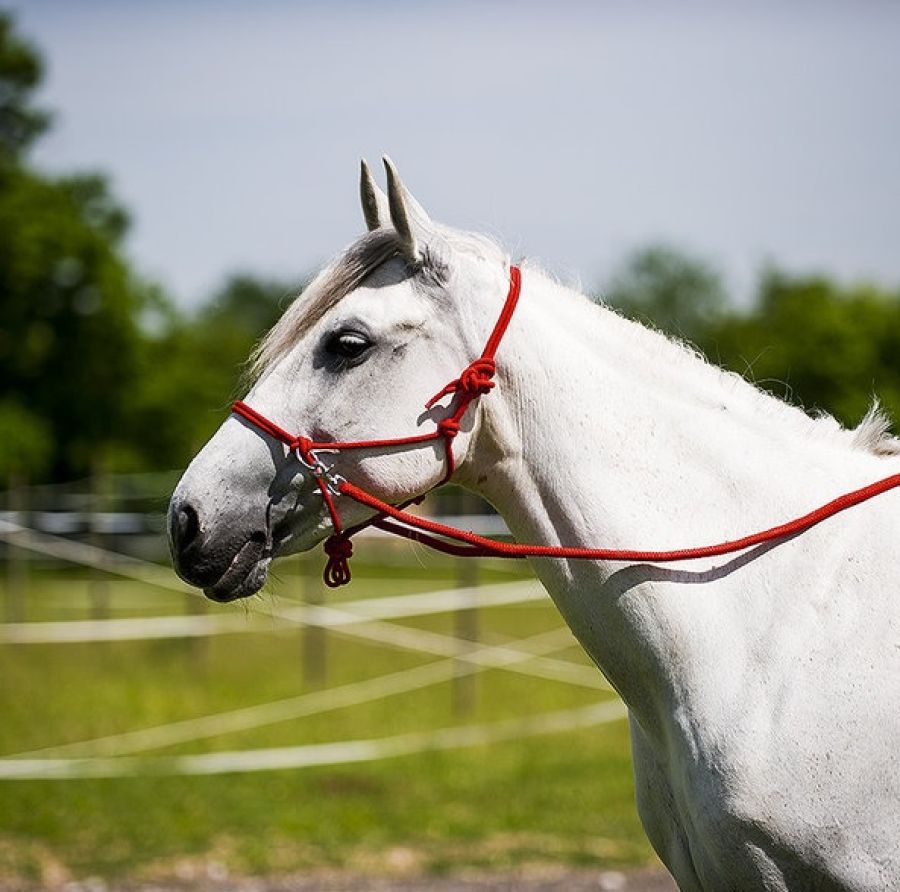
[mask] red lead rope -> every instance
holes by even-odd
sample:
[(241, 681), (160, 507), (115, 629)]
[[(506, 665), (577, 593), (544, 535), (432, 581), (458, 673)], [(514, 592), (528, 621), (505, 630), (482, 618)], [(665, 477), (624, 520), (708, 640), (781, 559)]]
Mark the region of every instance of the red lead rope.
[[(332, 588), (348, 583), (351, 578), (349, 559), (353, 554), (351, 536), (370, 525), (455, 556), (516, 558), (543, 557), (613, 561), (674, 562), (725, 555), (801, 533), (840, 512), (900, 485), (899, 473), (839, 497), (809, 513), (775, 527), (734, 540), (706, 546), (664, 551), (553, 546), (500, 542), (432, 521), (403, 509), (424, 499), (424, 494), (395, 507), (331, 472), (316, 453), (358, 449), (417, 445), (439, 440), (444, 440), (446, 473), (436, 487), (447, 482), (456, 470), (452, 445), (463, 417), (472, 401), (494, 388), (495, 354), (514, 312), (521, 288), (520, 268), (511, 265), (509, 290), (502, 311), (480, 357), (425, 404), (429, 409), (447, 394), (455, 397), (454, 411), (438, 422), (435, 431), (414, 436), (374, 440), (319, 442), (289, 433), (240, 400), (234, 403), (231, 410), (266, 434), (286, 444), (314, 476), (333, 524), (333, 532), (323, 545), (328, 558), (323, 581)], [(377, 512), (371, 519), (348, 529), (343, 528), (333, 496), (342, 495)]]
[[(676, 562), (725, 555), (775, 540), (784, 539), (807, 530), (826, 519), (900, 485), (900, 473), (841, 496), (805, 515), (775, 527), (734, 540), (706, 546), (663, 551), (549, 546), (503, 542), (486, 538), (471, 532), (456, 529), (409, 513), (387, 504), (346, 481), (341, 484), (341, 493), (389, 517), (415, 528), (411, 530), (383, 520), (373, 522), (376, 526), (442, 551), (459, 556), (515, 558), (547, 557), (636, 562)], [(447, 537), (463, 544), (456, 547), (432, 536)]]

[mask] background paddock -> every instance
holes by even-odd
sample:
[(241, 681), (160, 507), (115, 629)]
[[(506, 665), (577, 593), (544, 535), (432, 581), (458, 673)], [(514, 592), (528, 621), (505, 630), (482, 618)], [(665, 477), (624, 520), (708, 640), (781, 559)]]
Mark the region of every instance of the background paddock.
[[(634, 812), (624, 708), (580, 649), (524, 564), (484, 561), (469, 565), (375, 536), (363, 542), (354, 561), (354, 585), (323, 597), (320, 554), (282, 560), (272, 590), (241, 608), (211, 604), (188, 590), (152, 559), (160, 559), (159, 516), (107, 509), (102, 518), (61, 512), (7, 512), (0, 519), (8, 572), (0, 589), (3, 599), (0, 758), (0, 876), (151, 876), (215, 863), (232, 874), (338, 868), (393, 874), (466, 868), (524, 868), (547, 864), (617, 868), (646, 864), (652, 857)], [(488, 514), (463, 523), (489, 529), (498, 519)]]

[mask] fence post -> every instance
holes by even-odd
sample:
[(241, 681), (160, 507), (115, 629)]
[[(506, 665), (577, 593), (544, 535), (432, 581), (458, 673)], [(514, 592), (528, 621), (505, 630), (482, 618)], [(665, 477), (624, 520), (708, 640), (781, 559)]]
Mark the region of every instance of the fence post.
[[(8, 622), (21, 622), (24, 618), (24, 605), (28, 582), (29, 571), (28, 562), (29, 556), (27, 551), (18, 547), (9, 539), (6, 544), (7, 577), (6, 582), (6, 618)], [(26, 526), (27, 494), (26, 480), (21, 476), (12, 471), (8, 479), (8, 509), (20, 526)]]
[[(317, 687), (325, 685), (327, 673), (327, 633), (325, 628), (317, 625), (305, 624), (302, 630), (302, 675), (304, 686)], [(301, 556), (299, 562), (301, 571), (302, 589), (302, 599), (307, 605), (314, 606), (322, 604), (324, 600), (321, 576), (313, 561)]]
[[(90, 516), (89, 539), (91, 545), (102, 551), (106, 543), (103, 538), (99, 514), (107, 509), (109, 481), (101, 460), (96, 458), (91, 466), (89, 504)], [(91, 571), (89, 585), (89, 596), (91, 607), (91, 615), (93, 619), (106, 619), (109, 614), (109, 592), (108, 581), (102, 567)]]
[[(476, 589), (478, 585), (479, 569), (479, 558), (456, 558), (458, 588), (468, 590), (470, 595), (465, 599), (466, 605), (458, 608), (454, 613), (454, 634), (460, 642), (460, 651), (464, 652), (472, 649), (479, 638), (479, 622)], [(452, 707), (454, 715), (459, 716), (471, 715), (475, 708), (477, 675), (471, 672), (467, 663), (459, 660), (452, 684)], [(462, 515), (475, 514), (481, 509), (481, 503), (476, 495), (463, 490), (460, 502)]]

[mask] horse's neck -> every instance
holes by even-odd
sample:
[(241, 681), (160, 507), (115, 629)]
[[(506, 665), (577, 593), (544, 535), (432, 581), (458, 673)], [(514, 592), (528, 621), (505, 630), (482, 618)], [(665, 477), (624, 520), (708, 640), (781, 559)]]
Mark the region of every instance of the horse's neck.
[(480, 487), (501, 509), (509, 501), (512, 520), (531, 526), (544, 541), (565, 539), (565, 543), (665, 548), (736, 535), (755, 523), (772, 523), (781, 507), (790, 510), (829, 492), (836, 485), (866, 480), (876, 459), (849, 446), (850, 436), (764, 395), (736, 376), (725, 374), (662, 335), (627, 320), (526, 270), (520, 307), (497, 355), (500, 390), (482, 400), (482, 426), (469, 475), (486, 478)]
[[(497, 505), (518, 540), (591, 547), (673, 548), (714, 543), (775, 525), (876, 476), (877, 460), (839, 441), (850, 439), (758, 393), (751, 385), (717, 370), (665, 338), (598, 307), (526, 270), (519, 309), (498, 354), (499, 389), (481, 401), (481, 426), (466, 469), (467, 481)], [(647, 674), (637, 636), (651, 649), (676, 630), (685, 599), (655, 598), (645, 585), (640, 605), (619, 596), (630, 588), (628, 568), (594, 562), (536, 561), (538, 572), (576, 634), (617, 686), (627, 689), (629, 673)]]

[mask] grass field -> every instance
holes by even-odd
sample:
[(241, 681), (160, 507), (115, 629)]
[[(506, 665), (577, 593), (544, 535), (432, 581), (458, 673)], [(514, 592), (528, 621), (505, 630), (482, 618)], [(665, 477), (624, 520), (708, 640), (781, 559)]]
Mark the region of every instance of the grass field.
[[(231, 872), (276, 872), (342, 866), (379, 873), (400, 870), (447, 871), (467, 867), (506, 868), (535, 862), (621, 866), (644, 864), (653, 859), (634, 810), (626, 723), (617, 720), (594, 728), (445, 751), (434, 750), (357, 764), (209, 776), (156, 776), (0, 781), (0, 877), (49, 882), (72, 877), (154, 877), (212, 862)], [(321, 634), (325, 653), (316, 660), (323, 678), (309, 674), (310, 631), (273, 617), (262, 630), (198, 638), (46, 644), (0, 644), (0, 755), (11, 755), (246, 707), (433, 663), (438, 658), (328, 631)], [(264, 748), (380, 737), (525, 716), (586, 705), (613, 696), (604, 690), (489, 668), (462, 682), (447, 681), (418, 690), (250, 729), (230, 732), (149, 751), (152, 756)], [(409, 550), (385, 556), (369, 547), (354, 564), (354, 585), (328, 597), (327, 604), (454, 587), (457, 569), (450, 559), (413, 557)], [(31, 571), (25, 614), (26, 621), (80, 620), (90, 617), (98, 578), (87, 571)], [(110, 578), (98, 589), (112, 618), (176, 614), (240, 615), (242, 606), (218, 606), (139, 583)], [(562, 626), (549, 599), (477, 610), (478, 641), (483, 644), (506, 644)], [(282, 564), (274, 594), (255, 599), (247, 609), (248, 620), (292, 606), (309, 588), (298, 574), (305, 569), (296, 558)], [(390, 620), (393, 625), (453, 636), (460, 618), (452, 612)], [(572, 639), (561, 636), (552, 659), (586, 667), (589, 663)], [(484, 562), (479, 582), (509, 581), (518, 571)], [(307, 572), (318, 573), (318, 556)]]

